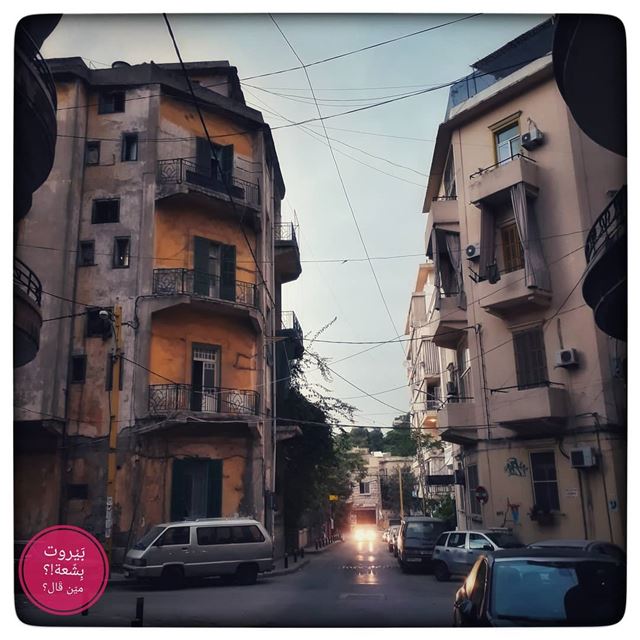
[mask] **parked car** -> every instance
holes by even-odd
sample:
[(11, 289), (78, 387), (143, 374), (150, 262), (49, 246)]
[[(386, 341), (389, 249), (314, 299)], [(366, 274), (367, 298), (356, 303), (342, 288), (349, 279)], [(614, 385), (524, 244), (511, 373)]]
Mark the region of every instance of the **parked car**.
[(436, 541), (447, 527), (447, 523), (443, 520), (429, 517), (404, 517), (397, 536), (397, 557), (401, 569), (405, 572), (413, 568), (431, 566), (432, 556)]
[(615, 559), (626, 563), (626, 555), (624, 550), (617, 545), (606, 541), (598, 541), (579, 539), (554, 539), (536, 542), (528, 545), (528, 548), (550, 548), (573, 549), (581, 550), (595, 554), (601, 554), (613, 557)]
[(522, 549), (500, 550), (487, 556), (483, 555), (479, 557), (455, 597), (453, 613), (455, 626), (595, 626), (616, 624), (624, 615), (626, 595), (625, 567), (622, 563), (604, 555), (598, 557), (586, 552), (566, 549)]
[(396, 556), (396, 539), (397, 533), (401, 525), (393, 525), (389, 528), (388, 541), (388, 550)]
[(382, 536), (382, 541), (384, 542), (388, 542), (389, 528), (387, 528), (383, 531)]
[(274, 567), (273, 558), (273, 542), (261, 523), (252, 519), (219, 518), (165, 523), (153, 527), (127, 552), (123, 566), (126, 576), (131, 578), (160, 580), (170, 586), (181, 586), (185, 578), (217, 576), (243, 584), (255, 584), (259, 572), (271, 571)]
[(433, 570), (435, 578), (439, 581), (447, 581), (451, 575), (467, 575), (477, 559), (481, 555), (501, 549), (520, 548), (526, 546), (513, 535), (506, 532), (499, 532), (487, 530), (475, 530), (471, 531), (448, 531), (443, 533), (436, 542), (433, 554)]

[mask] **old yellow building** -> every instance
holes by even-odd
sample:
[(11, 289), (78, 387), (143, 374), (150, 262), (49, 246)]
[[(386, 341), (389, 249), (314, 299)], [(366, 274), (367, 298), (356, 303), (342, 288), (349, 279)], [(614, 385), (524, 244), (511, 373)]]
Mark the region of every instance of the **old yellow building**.
[[(18, 252), (42, 273), (44, 317), (73, 316), (45, 324), (38, 357), (19, 372), (16, 383), (16, 437), (56, 442), (44, 454), (27, 454), (16, 462), (16, 538), (25, 538), (47, 525), (62, 522), (79, 525), (122, 550), (152, 523), (189, 517), (252, 516), (272, 527), (271, 496), (274, 486), (276, 380), (287, 376), (286, 357), (300, 357), (303, 336), (294, 315), (281, 310), (281, 285), (300, 276), (300, 259), (294, 225), (282, 221), (280, 207), (285, 189), (270, 129), (259, 112), (246, 106), (235, 68), (224, 62), (188, 63), (187, 68), (206, 127), (206, 133), (179, 65), (114, 63), (111, 69), (89, 70), (79, 58), (49, 60), (58, 92), (58, 145), (51, 177), (34, 196), (33, 216), (24, 227)], [(114, 329), (99, 311), (112, 311), (122, 309), (122, 371), (118, 407), (112, 406)], [(110, 517), (107, 513), (107, 463), (110, 414), (117, 416), (116, 489)]]

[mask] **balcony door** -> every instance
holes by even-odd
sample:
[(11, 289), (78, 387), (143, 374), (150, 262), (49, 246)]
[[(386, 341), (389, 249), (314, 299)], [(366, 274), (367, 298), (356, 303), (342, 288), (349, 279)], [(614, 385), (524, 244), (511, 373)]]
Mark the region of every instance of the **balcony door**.
[(224, 145), (210, 144), (208, 140), (204, 138), (196, 138), (196, 157), (197, 173), (206, 181), (210, 182), (213, 187), (225, 191), (224, 187), (221, 183), (225, 183), (230, 187), (233, 172), (234, 158), (234, 150), (233, 145)]
[(222, 460), (208, 459), (175, 459), (172, 466), (171, 520), (176, 521), (187, 519), (221, 517), (222, 495)]
[(194, 294), (209, 298), (236, 301), (236, 251), (235, 246), (216, 243), (206, 238), (194, 236), (194, 277), (193, 290)]
[(192, 357), (191, 411), (219, 412), (219, 368), (220, 352), (219, 347), (211, 345), (193, 344)]

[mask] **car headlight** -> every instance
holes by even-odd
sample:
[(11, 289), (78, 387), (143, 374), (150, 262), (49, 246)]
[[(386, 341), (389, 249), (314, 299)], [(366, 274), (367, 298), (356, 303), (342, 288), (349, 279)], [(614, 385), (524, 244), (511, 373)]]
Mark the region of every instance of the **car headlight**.
[(138, 566), (142, 567), (147, 565), (147, 563), (146, 559), (140, 558), (129, 559), (129, 564), (133, 566)]

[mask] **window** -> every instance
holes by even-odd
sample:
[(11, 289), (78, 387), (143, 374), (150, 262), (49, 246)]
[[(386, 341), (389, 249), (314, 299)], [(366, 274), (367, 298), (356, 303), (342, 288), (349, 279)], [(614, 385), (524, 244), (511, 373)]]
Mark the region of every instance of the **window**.
[(443, 177), (445, 196), (455, 198), (456, 196), (455, 169), (454, 165), (453, 152), (452, 148), (450, 148), (446, 162)]
[(368, 482), (361, 481), (359, 484), (359, 493), (362, 494), (369, 494), (370, 492), (370, 483)]
[(122, 144), (121, 159), (123, 162), (128, 161), (138, 161), (138, 133), (125, 133), (122, 137)]
[(435, 544), (437, 546), (445, 546), (449, 532), (441, 534), (441, 535), (437, 540)]
[(461, 401), (469, 400), (471, 396), (471, 381), (470, 377), (471, 373), (470, 354), (466, 338), (461, 341), (456, 350), (456, 358), (457, 396)]
[(95, 241), (91, 240), (89, 241), (82, 241), (79, 243), (78, 260), (78, 266), (95, 266)]
[(555, 461), (555, 455), (553, 451), (548, 452), (540, 452), (530, 453), (531, 473), (533, 487), (535, 506), (544, 511), (560, 510)]
[(476, 498), (476, 489), (479, 485), (478, 469), (477, 465), (469, 465), (467, 468), (467, 484), (469, 496), (470, 508), (471, 515), (481, 515), (481, 507), (479, 502)]
[(98, 165), (100, 161), (100, 141), (88, 141), (86, 144), (86, 152), (85, 161), (86, 165)]
[(114, 241), (113, 264), (113, 268), (128, 268), (130, 260), (130, 237), (116, 237)]
[(190, 541), (190, 527), (186, 526), (174, 527), (167, 529), (164, 533), (156, 542), (153, 546), (182, 545), (188, 545)]
[(105, 310), (112, 313), (112, 307), (102, 308), (97, 307), (97, 308), (88, 309), (86, 314), (87, 316), (86, 333), (87, 337), (94, 337), (99, 336), (105, 339), (111, 335), (111, 324), (109, 320), (103, 320), (99, 315), (100, 311)]
[(243, 302), (250, 302), (237, 298), (236, 283), (236, 246), (219, 244), (206, 238), (194, 236), (194, 250), (193, 254), (194, 274), (194, 294), (210, 298), (220, 298), (224, 300)]
[(67, 487), (67, 496), (70, 501), (76, 499), (80, 500), (84, 500), (88, 499), (88, 484), (69, 484)]
[(124, 112), (125, 108), (125, 91), (112, 91), (110, 92), (102, 92), (99, 97), (98, 114), (106, 114)]
[(548, 376), (542, 327), (538, 327), (514, 333), (513, 338), (516, 368), (516, 373), (518, 389), (524, 389), (546, 385)]
[(466, 537), (466, 533), (462, 532), (463, 533), (455, 532), (450, 534), (447, 546), (457, 548), (464, 548), (465, 544)]
[(87, 355), (76, 355), (72, 356), (71, 363), (71, 383), (81, 383), (85, 381), (86, 377), (86, 371)]
[(501, 129), (495, 132), (494, 136), (496, 151), (496, 157), (497, 163), (502, 163), (511, 160), (514, 156), (520, 152), (520, 134), (518, 121), (516, 121)]
[(493, 547), (485, 536), (475, 533), (469, 533), (469, 549), (474, 550), (483, 550), (486, 546), (490, 546), (492, 550)]
[(119, 199), (107, 199), (103, 200), (94, 200), (92, 210), (92, 224), (96, 224), (115, 223), (119, 221)]
[(508, 273), (514, 271), (524, 268), (524, 255), (522, 246), (516, 223), (513, 221), (501, 227), (501, 240), (503, 259), (503, 269), (504, 273)]

